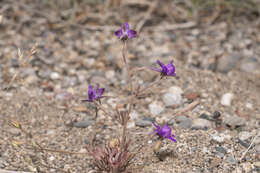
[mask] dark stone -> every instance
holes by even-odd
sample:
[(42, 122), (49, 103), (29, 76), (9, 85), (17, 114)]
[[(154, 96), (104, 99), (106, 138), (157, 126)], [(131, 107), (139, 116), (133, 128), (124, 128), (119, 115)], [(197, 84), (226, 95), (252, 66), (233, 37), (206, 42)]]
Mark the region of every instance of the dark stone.
[(239, 139), (239, 143), (246, 148), (247, 148), (251, 145), (245, 141), (243, 141)]
[(218, 111), (215, 111), (213, 114), (213, 119), (218, 119), (221, 115), (222, 114)]
[(201, 114), (199, 118), (209, 120), (211, 120), (210, 116), (206, 114), (202, 113), (204, 114)]

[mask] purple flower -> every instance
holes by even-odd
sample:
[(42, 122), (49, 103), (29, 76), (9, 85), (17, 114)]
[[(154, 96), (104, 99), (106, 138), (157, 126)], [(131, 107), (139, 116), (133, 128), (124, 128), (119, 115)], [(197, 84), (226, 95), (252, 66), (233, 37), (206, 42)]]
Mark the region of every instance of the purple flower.
[(86, 100), (82, 100), (85, 101), (92, 102), (96, 100), (98, 100), (104, 97), (105, 96), (102, 96), (105, 90), (104, 88), (98, 88), (98, 85), (96, 85), (94, 89), (93, 89), (92, 85), (89, 85), (88, 95), (88, 99)]
[(168, 125), (167, 123), (163, 126), (162, 127), (155, 123), (152, 124), (155, 126), (156, 130), (153, 132), (156, 133), (159, 137), (163, 138), (167, 138), (175, 142), (176, 142), (176, 139), (174, 137), (176, 136), (173, 134), (171, 134), (171, 129)]
[(128, 23), (124, 23), (119, 30), (115, 32), (115, 34), (119, 39), (124, 41), (128, 39), (130, 39), (136, 37), (136, 33), (137, 34), (135, 30), (130, 30), (129, 24)]
[(161, 69), (155, 68), (150, 68), (155, 71), (160, 72), (162, 77), (165, 76), (176, 76), (175, 69), (175, 65), (174, 67), (173, 61), (170, 61), (170, 63), (166, 65), (161, 62), (162, 61), (157, 60), (157, 63), (160, 65)]

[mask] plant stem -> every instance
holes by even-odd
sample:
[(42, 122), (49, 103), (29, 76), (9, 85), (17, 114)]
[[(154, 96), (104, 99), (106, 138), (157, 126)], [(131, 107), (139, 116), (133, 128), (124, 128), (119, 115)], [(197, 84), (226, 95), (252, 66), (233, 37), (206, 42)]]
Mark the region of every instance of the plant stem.
[(161, 81), (162, 78), (161, 77), (159, 78), (153, 82), (149, 84), (149, 85), (144, 88), (140, 90), (139, 91), (138, 95), (140, 92), (140, 94), (146, 90), (152, 87)]

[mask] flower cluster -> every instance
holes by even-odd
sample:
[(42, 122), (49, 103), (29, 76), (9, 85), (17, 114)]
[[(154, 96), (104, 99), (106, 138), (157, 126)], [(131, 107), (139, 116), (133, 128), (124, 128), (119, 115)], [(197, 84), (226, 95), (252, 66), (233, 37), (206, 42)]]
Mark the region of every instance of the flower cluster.
[(99, 100), (105, 96), (102, 96), (105, 90), (104, 88), (99, 88), (97, 84), (94, 89), (93, 89), (92, 85), (89, 85), (88, 95), (88, 99), (82, 101), (94, 102), (92, 101)]
[(172, 134), (171, 129), (168, 125), (167, 123), (163, 126), (159, 126), (158, 124), (154, 123), (153, 124), (156, 129), (154, 132), (155, 133), (161, 138), (167, 138), (174, 142), (176, 142), (175, 136), (176, 135)]
[(137, 34), (135, 30), (130, 30), (129, 24), (128, 23), (124, 23), (119, 30), (115, 32), (115, 34), (120, 40), (125, 41), (132, 38), (136, 37), (136, 33)]
[(155, 68), (150, 68), (155, 71), (160, 72), (162, 77), (167, 76), (176, 76), (175, 69), (175, 65), (174, 67), (173, 61), (170, 61), (170, 63), (166, 65), (161, 62), (162, 61), (157, 60), (157, 63), (160, 65), (161, 69)]

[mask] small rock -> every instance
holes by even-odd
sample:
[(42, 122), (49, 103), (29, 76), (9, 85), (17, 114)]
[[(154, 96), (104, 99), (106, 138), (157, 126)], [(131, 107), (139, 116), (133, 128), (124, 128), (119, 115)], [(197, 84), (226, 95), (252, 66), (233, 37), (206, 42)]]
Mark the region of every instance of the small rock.
[(130, 114), (130, 119), (134, 120), (138, 119), (140, 115), (139, 114), (139, 113), (133, 110)]
[(159, 115), (164, 109), (164, 107), (159, 104), (157, 103), (159, 102), (154, 102), (150, 104), (149, 105), (149, 110), (151, 113), (151, 114), (155, 115)]
[(202, 114), (201, 114), (199, 118), (209, 120), (211, 120), (210, 116), (204, 113)]
[(110, 80), (114, 80), (115, 75), (115, 71), (114, 70), (110, 70), (105, 73), (106, 78)]
[(219, 111), (215, 111), (213, 114), (213, 119), (215, 119), (215, 120), (219, 118), (220, 118), (221, 114)]
[(135, 126), (135, 122), (133, 120), (129, 120), (131, 121), (128, 121), (127, 126), (127, 128), (134, 128)]
[(248, 142), (240, 140), (238, 140), (239, 143), (246, 148), (248, 148), (250, 145)]
[(17, 128), (8, 128), (9, 133), (15, 136), (17, 136), (21, 135), (21, 130)]
[(240, 117), (233, 115), (235, 116), (229, 116), (224, 118), (224, 123), (234, 129), (234, 128), (239, 127), (245, 125), (246, 122), (244, 118)]
[(248, 138), (252, 137), (252, 134), (246, 131), (243, 131), (238, 134), (238, 138), (243, 141), (248, 139)]
[(141, 127), (145, 127), (150, 126), (153, 124), (151, 123), (155, 121), (155, 119), (154, 118), (146, 117), (142, 118), (144, 119), (140, 119), (135, 122), (135, 125)]
[(242, 71), (250, 73), (255, 71), (255, 70), (259, 69), (260, 65), (257, 59), (253, 57), (251, 58), (250, 58), (243, 60), (240, 66), (240, 70), (242, 70)]
[(211, 124), (210, 121), (203, 119), (199, 118), (194, 120), (193, 119), (192, 129), (198, 130), (199, 129), (207, 130), (210, 126), (211, 128)]
[(211, 134), (212, 139), (217, 142), (221, 143), (225, 141), (225, 139), (230, 139), (231, 137), (232, 136), (222, 133), (218, 134)]
[(28, 75), (30, 76), (26, 77), (25, 82), (28, 84), (33, 84), (37, 82), (38, 80), (38, 78), (34, 75)]
[(219, 156), (224, 157), (224, 154), (225, 156), (227, 152), (226, 149), (220, 146), (218, 147), (216, 147), (216, 151), (222, 154)]
[(241, 58), (241, 54), (237, 53), (234, 53), (228, 56), (224, 56), (220, 58), (217, 65), (217, 69), (219, 72), (226, 73), (230, 71), (235, 67), (236, 67), (236, 66), (242, 57)]
[(86, 128), (91, 125), (94, 124), (94, 121), (90, 119), (86, 120), (88, 119), (77, 122), (74, 123), (73, 126), (79, 128)]
[(50, 74), (50, 78), (53, 80), (56, 80), (60, 78), (60, 76), (58, 72), (53, 72)]
[(233, 94), (231, 93), (224, 93), (226, 94), (222, 95), (221, 102), (222, 105), (226, 106), (230, 106), (233, 98)]
[(185, 116), (177, 116), (175, 119), (175, 120), (179, 127), (186, 129), (187, 129), (191, 128), (192, 124), (192, 120), (189, 118)]
[(183, 91), (180, 87), (176, 86), (173, 86), (168, 89), (168, 93), (177, 93), (181, 95), (182, 93), (183, 95)]
[(234, 165), (238, 164), (237, 163), (237, 160), (234, 159), (234, 157), (227, 156), (226, 159), (226, 161)]
[(168, 106), (179, 105), (182, 103), (182, 98), (181, 94), (177, 93), (167, 93), (163, 95), (163, 101), (167, 107)]

